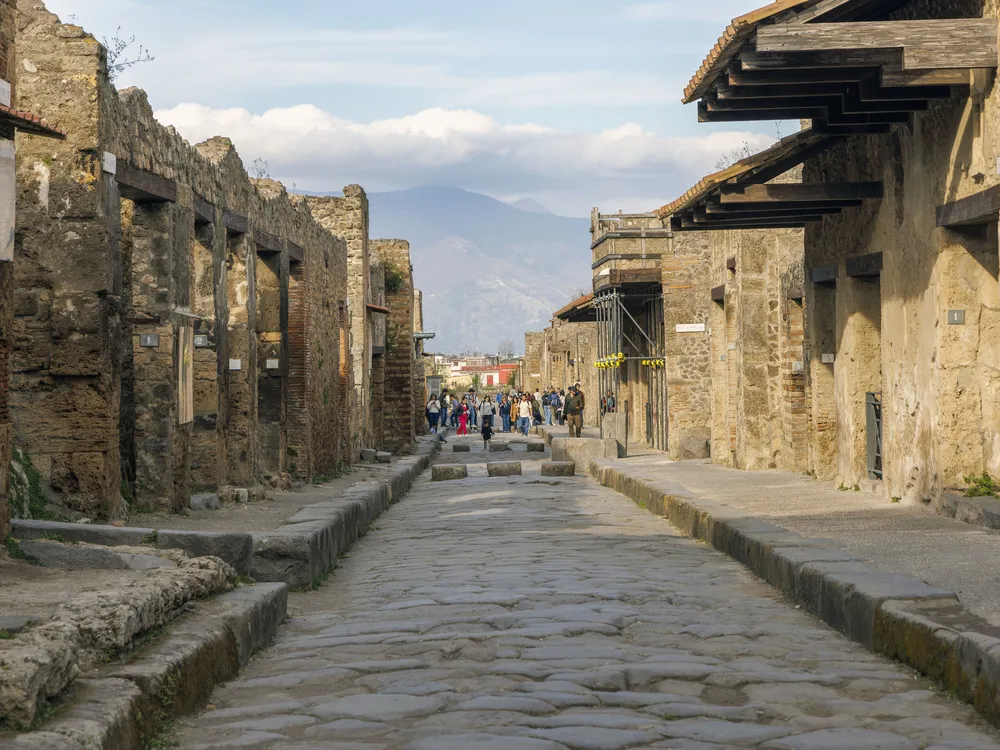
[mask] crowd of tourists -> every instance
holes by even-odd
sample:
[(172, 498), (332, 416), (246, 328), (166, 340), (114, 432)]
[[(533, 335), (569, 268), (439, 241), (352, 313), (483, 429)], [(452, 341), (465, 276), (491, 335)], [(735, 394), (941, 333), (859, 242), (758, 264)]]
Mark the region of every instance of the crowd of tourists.
[(481, 430), (486, 442), (494, 432), (529, 434), (532, 425), (569, 425), (571, 437), (580, 437), (582, 433), (582, 419), (586, 398), (577, 383), (566, 390), (558, 390), (554, 387), (535, 392), (515, 390), (497, 393), (493, 396), (470, 389), (467, 393), (452, 395), (445, 391), (440, 394), (431, 394), (426, 406), (426, 415), (431, 433), (437, 433), (439, 427), (450, 425), (458, 435), (468, 435), (471, 429)]

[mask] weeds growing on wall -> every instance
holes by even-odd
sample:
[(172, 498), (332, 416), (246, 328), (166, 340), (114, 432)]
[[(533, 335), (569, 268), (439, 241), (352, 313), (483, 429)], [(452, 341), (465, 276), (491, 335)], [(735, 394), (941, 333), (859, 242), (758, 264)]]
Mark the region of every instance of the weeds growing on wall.
[(985, 471), (979, 476), (972, 475), (963, 477), (968, 486), (966, 490), (966, 497), (1000, 496), (1000, 485)]
[(11, 466), (11, 488), (10, 495), (11, 517), (15, 519), (43, 519), (47, 516), (46, 509), (47, 499), (41, 487), (41, 476), (33, 464), (29, 454), (14, 445)]
[(403, 287), (404, 276), (402, 271), (394, 265), (386, 263), (384, 267), (385, 282), (384, 280), (385, 291), (393, 293), (397, 292)]

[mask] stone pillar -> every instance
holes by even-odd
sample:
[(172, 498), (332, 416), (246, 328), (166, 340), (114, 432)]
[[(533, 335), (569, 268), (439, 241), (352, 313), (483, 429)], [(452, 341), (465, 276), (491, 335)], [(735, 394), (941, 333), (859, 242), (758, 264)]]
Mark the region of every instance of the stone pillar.
[(314, 458), (311, 449), (311, 431), (308, 389), (311, 357), (309, 351), (308, 333), (310, 329), (308, 296), (308, 278), (306, 266), (302, 263), (289, 259), (287, 291), (287, 343), (285, 347), (287, 363), (287, 375), (285, 379), (286, 428), (286, 469), (291, 476), (301, 480), (312, 475)]
[[(6, 538), (10, 530), (10, 466), (12, 454), (13, 430), (10, 417), (9, 398), (9, 385), (10, 357), (13, 343), (14, 307), (14, 271), (11, 263), (3, 262), (0, 266), (0, 539)], [(0, 0), (0, 79), (13, 84), (15, 70), (14, 37), (16, 29), (15, 18), (15, 8), (13, 0)], [(0, 124), (0, 143), (5, 149), (13, 146), (14, 128)], [(14, 227), (0, 227), (4, 231)]]
[[(373, 353), (370, 381), (371, 392), (373, 444), (379, 451), (385, 448), (385, 406), (386, 348), (387, 316), (383, 314), (372, 314), (370, 318), (370, 323)], [(370, 286), (372, 303), (381, 307), (386, 307), (385, 266), (379, 253), (373, 249), (371, 253), (370, 272)]]
[(225, 376), (223, 383), (227, 410), (227, 484), (248, 488), (256, 485), (257, 359), (254, 274), (255, 258), (248, 235), (227, 230), (226, 247), (228, 330), (228, 349), (225, 359)]
[(347, 240), (347, 272), (350, 321), (350, 345), (352, 377), (352, 396), (349, 408), (352, 459), (356, 459), (362, 447), (373, 447), (372, 413), (370, 399), (370, 371), (372, 363), (372, 343), (367, 306), (372, 300), (370, 289), (369, 211), (367, 196), (359, 185), (344, 187), (344, 198), (308, 197), (307, 201), (315, 219), (328, 230)]
[(192, 428), (191, 450), (192, 492), (213, 489), (224, 483), (223, 462), (220, 453), (219, 326), (217, 322), (217, 291), (222, 268), (222, 243), (218, 241), (223, 232), (217, 232), (215, 223), (202, 221), (196, 225), (192, 249), (192, 287), (191, 312), (196, 316), (194, 326), (195, 343), (193, 367), (194, 389), (193, 397), (194, 421)]
[(385, 263), (387, 279), (395, 275), (399, 281), (391, 284), (387, 281), (386, 303), (390, 310), (387, 329), (384, 423), (384, 440), (387, 450), (400, 454), (410, 453), (415, 438), (416, 430), (413, 402), (413, 376), (415, 360), (415, 351), (413, 339), (413, 285), (408, 242), (400, 240), (378, 240), (373, 243)]
[(837, 349), (836, 318), (836, 289), (834, 285), (808, 283), (805, 288), (808, 338), (808, 389), (810, 404), (811, 439), (810, 444), (810, 466), (817, 479), (830, 480), (837, 474), (837, 431), (834, 378), (836, 363), (823, 363), (823, 354), (836, 355)]
[[(708, 311), (710, 303), (709, 240), (703, 232), (680, 232), (673, 235), (670, 256), (662, 259), (662, 280), (664, 300), (664, 350), (666, 356), (669, 424), (668, 447), (670, 457), (676, 460), (709, 457), (711, 426), (710, 342), (708, 332)], [(704, 325), (705, 331), (678, 332), (676, 326), (689, 324)]]

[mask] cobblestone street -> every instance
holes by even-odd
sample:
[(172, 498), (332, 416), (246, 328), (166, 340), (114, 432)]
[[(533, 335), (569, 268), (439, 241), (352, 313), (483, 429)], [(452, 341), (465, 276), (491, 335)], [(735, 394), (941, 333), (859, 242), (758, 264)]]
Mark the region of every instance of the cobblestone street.
[(273, 645), (254, 660), (239, 680), (217, 689), (206, 712), (177, 724), (175, 737), (181, 748), (485, 750), (611, 750), (632, 747), (699, 749), (751, 747), (781, 750), (1000, 748), (997, 736), (966, 706), (948, 698), (904, 668), (873, 655), (783, 601), (732, 560), (676, 534), (667, 523), (583, 477), (543, 481), (535, 464), (526, 460), (524, 477), (492, 480), (476, 475), (474, 453), (468, 480), (431, 484), (426, 473), (403, 502), (386, 513), (318, 591), (293, 596), (292, 617)]

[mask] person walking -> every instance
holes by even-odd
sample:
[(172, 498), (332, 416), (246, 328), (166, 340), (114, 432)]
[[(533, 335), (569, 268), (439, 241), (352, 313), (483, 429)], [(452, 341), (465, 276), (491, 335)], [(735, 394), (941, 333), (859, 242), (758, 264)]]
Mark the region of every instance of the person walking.
[(527, 396), (523, 396), (517, 405), (518, 428), (526, 438), (529, 433), (532, 414), (531, 403)]
[(582, 437), (582, 428), (583, 400), (576, 386), (572, 386), (566, 400), (565, 410), (569, 424), (569, 438), (575, 438)]
[(485, 427), (488, 422), (492, 428), (494, 415), (496, 408), (492, 400), (488, 395), (484, 395), (481, 403), (479, 407), (479, 411), (483, 427)]
[(492, 420), (484, 417), (482, 421), (483, 421), (481, 432), (484, 443), (484, 450), (489, 453), (491, 440), (493, 435)]
[(458, 423), (457, 434), (460, 435), (469, 435), (468, 426), (468, 411), (464, 402), (459, 402), (455, 409), (457, 416)]
[(509, 433), (511, 430), (511, 402), (509, 396), (504, 396), (500, 406), (500, 413), (502, 424), (502, 429), (504, 433)]
[(476, 396), (474, 390), (470, 389), (466, 397), (469, 420), (469, 425), (474, 428), (478, 425), (478, 418), (476, 404)]
[(547, 389), (542, 395), (541, 401), (544, 413), (544, 420), (545, 424), (551, 426), (553, 423), (553, 412), (551, 402), (553, 390), (551, 389)]
[(565, 424), (564, 406), (565, 404), (565, 391), (560, 391), (553, 394), (556, 405), (556, 418), (559, 425), (561, 426)]
[(439, 427), (443, 428), (447, 426), (449, 414), (449, 397), (446, 390), (442, 390), (439, 399), (441, 409), (439, 417)]
[(429, 426), (430, 434), (437, 434), (438, 430), (438, 425), (441, 408), (440, 403), (436, 394), (432, 394), (426, 406), (427, 415)]

